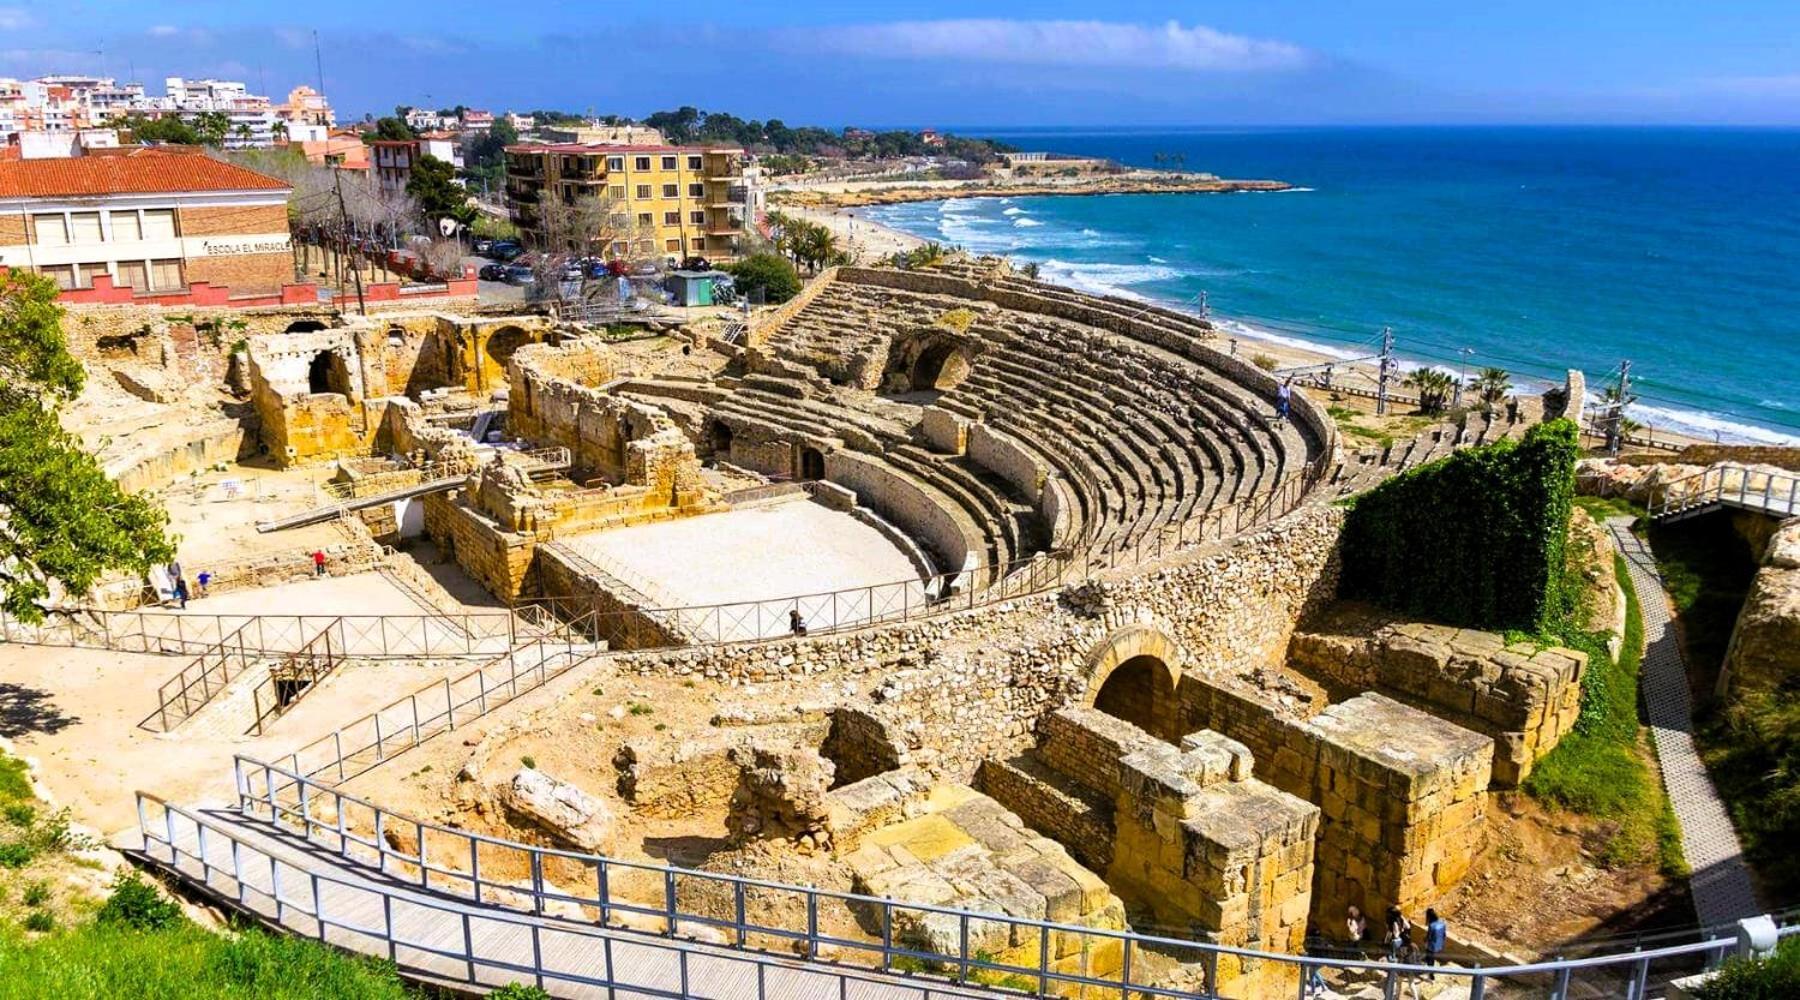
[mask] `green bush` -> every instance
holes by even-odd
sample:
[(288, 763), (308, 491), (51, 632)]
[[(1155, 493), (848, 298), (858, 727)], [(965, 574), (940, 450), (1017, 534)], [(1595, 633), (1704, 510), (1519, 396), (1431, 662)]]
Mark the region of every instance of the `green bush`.
[(111, 885), (111, 894), (98, 912), (97, 918), (100, 923), (120, 925), (142, 930), (156, 930), (182, 922), (184, 918), (178, 905), (166, 898), (134, 871), (124, 870), (117, 875)]
[(1343, 534), (1343, 596), (1368, 600), (1407, 614), (1465, 627), (1542, 632), (1567, 615), (1573, 598), (1564, 584), (1564, 552), (1573, 497), (1577, 434), (1573, 422), (1558, 420), (1532, 427), (1522, 442), (1505, 441), (1466, 450), (1402, 474), (1353, 500)]
[(55, 928), (55, 918), (50, 912), (43, 910), (35, 910), (28, 914), (24, 921), (24, 927), (28, 930), (40, 933), (47, 933)]
[(498, 988), (486, 995), (490, 1000), (550, 1000), (550, 994), (542, 987), (515, 982)]
[(793, 264), (783, 257), (768, 253), (755, 253), (727, 267), (739, 295), (752, 295), (760, 288), (767, 303), (785, 302), (799, 293), (801, 286), (799, 275)]
[(185, 921), (155, 930), (139, 930), (119, 924), (94, 923), (33, 940), (0, 929), (0, 997), (50, 997), (56, 1000), (195, 1000), (318, 1000), (417, 1000), (418, 994), (408, 989), (390, 964), (343, 954), (313, 940), (271, 935), (251, 927), (231, 936), (218, 935)]
[(1733, 958), (1724, 963), (1712, 979), (1692, 991), (1697, 1000), (1787, 1000), (1800, 995), (1800, 937), (1789, 937), (1781, 942), (1774, 953), (1766, 958), (1752, 959)]

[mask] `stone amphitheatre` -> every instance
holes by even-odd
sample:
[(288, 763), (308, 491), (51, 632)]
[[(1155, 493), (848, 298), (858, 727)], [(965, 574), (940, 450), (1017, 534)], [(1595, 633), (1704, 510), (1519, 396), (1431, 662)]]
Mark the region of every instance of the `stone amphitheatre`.
[[(950, 976), (967, 988), (1117, 996), (1122, 986), (1241, 997), (1297, 995), (1301, 967), (1252, 953), (1304, 954), (1309, 932), (1337, 939), (1348, 906), (1418, 915), (1455, 895), (1482, 853), (1497, 794), (1516, 788), (1577, 721), (1585, 655), (1378, 613), (1337, 601), (1341, 499), (1404, 469), (1525, 426), (1432, 427), (1391, 447), (1356, 449), (1308, 391), (1278, 420), (1275, 378), (1228, 353), (1203, 319), (1027, 280), (994, 260), (956, 260), (925, 270), (838, 268), (749, 322), (623, 340), (533, 314), (246, 312), (240, 319), (90, 313), (69, 323), (91, 366), (116, 373), (91, 434), (115, 475), (169, 504), (187, 577), (208, 572), (208, 592), (176, 610), (139, 581), (119, 581), (39, 630), (8, 622), (6, 675), (55, 694), (31, 751), (50, 785), (109, 831), (146, 825), (211, 861), (184, 870), (279, 923), (327, 898), (302, 870), (309, 839), (335, 880), (378, 876), (563, 935), (610, 927), (607, 949), (661, 936), (691, 940), (705, 957), (754, 949), (891, 975)], [(542, 961), (538, 929), (511, 942), (513, 965), (400, 946), (401, 965), (429, 981), (501, 983)], [(250, 848), (286, 859), (285, 910), (269, 908), (270, 877), (231, 867)], [(369, 936), (313, 921), (298, 930), (369, 951)], [(1432, 992), (1467, 996), (1472, 982), (1444, 979)], [(574, 972), (550, 991), (583, 995)], [(380, 902), (355, 919), (383, 926)]]

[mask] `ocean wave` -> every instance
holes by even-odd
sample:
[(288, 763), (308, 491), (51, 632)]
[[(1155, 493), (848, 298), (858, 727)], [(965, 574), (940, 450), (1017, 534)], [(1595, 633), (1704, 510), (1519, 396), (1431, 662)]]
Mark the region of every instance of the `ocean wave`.
[(1040, 262), (1042, 279), (1093, 294), (1119, 296), (1149, 302), (1150, 298), (1131, 290), (1132, 286), (1173, 279), (1180, 276), (1180, 272), (1172, 268), (1147, 265), (1069, 262), (1053, 258)]
[(1038, 227), (1044, 224), (1040, 221), (1026, 217), (1014, 219), (1013, 226), (1017, 228), (1021, 228)]
[(1310, 187), (1297, 186), (1279, 190), (1271, 193), (1306, 193), (1313, 192), (1317, 189)]
[(1080, 235), (1091, 238), (1095, 237), (1099, 237), (1103, 235), (1101, 232), (1090, 228), (1084, 228), (1080, 230)]
[(1012, 216), (1023, 214), (1024, 210), (1015, 206), (1011, 206), (1003, 210), (1002, 214)]
[(1716, 438), (1722, 442), (1781, 445), (1800, 445), (1800, 436), (1735, 420), (1716, 412), (1644, 404), (1640, 402), (1632, 405), (1627, 412), (1631, 418), (1645, 425), (1653, 432), (1674, 432), (1705, 439)]
[(1214, 322), (1219, 329), (1229, 334), (1251, 339), (1265, 341), (1318, 354), (1330, 358), (1346, 360), (1362, 356), (1358, 352), (1257, 326), (1240, 320), (1215, 317)]
[(1165, 264), (1169, 262), (1163, 258), (1152, 255), (1147, 255), (1147, 260), (1152, 263), (1159, 264)]

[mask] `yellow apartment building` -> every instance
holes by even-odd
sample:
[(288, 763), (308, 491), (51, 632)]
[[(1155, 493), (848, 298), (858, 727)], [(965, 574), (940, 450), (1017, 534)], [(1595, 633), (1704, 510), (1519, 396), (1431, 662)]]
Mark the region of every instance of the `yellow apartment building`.
[(570, 205), (589, 194), (610, 206), (620, 222), (610, 246), (591, 250), (609, 257), (627, 258), (703, 256), (713, 261), (728, 261), (736, 255), (748, 221), (750, 201), (743, 149), (733, 148), (565, 143), (553, 144), (531, 143), (506, 147), (506, 194), (512, 218), (530, 245), (541, 245), (540, 206), (551, 197)]

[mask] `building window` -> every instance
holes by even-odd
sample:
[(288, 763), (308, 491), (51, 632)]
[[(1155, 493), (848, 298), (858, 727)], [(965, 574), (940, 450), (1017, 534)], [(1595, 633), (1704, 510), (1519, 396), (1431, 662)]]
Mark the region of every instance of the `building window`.
[(645, 212), (638, 214), (637, 219), (639, 225), (644, 226), (650, 226), (653, 222), (653, 217), (651, 213)]
[(609, 187), (609, 197), (615, 201), (623, 201), (626, 197), (626, 185), (613, 185)]
[[(37, 244), (45, 246), (63, 246), (69, 243), (65, 216), (59, 213), (41, 214), (33, 216), (33, 227)], [(62, 287), (73, 287), (67, 284)]]
[(177, 235), (176, 217), (174, 209), (160, 209), (158, 210), (143, 210), (142, 215), (142, 235), (145, 240), (174, 239)]
[(688, 169), (697, 171), (702, 169), (702, 157), (698, 155), (690, 155), (687, 159)]
[(115, 211), (110, 213), (113, 240), (118, 241), (133, 242), (142, 240), (143, 236), (140, 215), (135, 211)]
[(663, 225), (676, 226), (680, 225), (680, 213), (677, 211), (666, 211), (663, 216)]
[(679, 252), (680, 248), (680, 241), (675, 238), (670, 238), (665, 240), (665, 251), (673, 253)]
[(704, 183), (690, 183), (688, 187), (688, 196), (695, 198), (700, 198), (704, 196)]
[[(116, 276), (114, 285), (141, 291), (149, 289), (148, 273), (145, 261), (120, 261), (115, 268)], [(115, 224), (115, 235), (119, 231)]]
[(668, 155), (661, 158), (661, 169), (666, 170), (674, 170), (678, 169), (678, 159), (676, 156)]
[(704, 211), (695, 210), (690, 212), (689, 217), (691, 224), (700, 225), (704, 224), (706, 220), (706, 216)]
[(624, 157), (620, 156), (609, 156), (606, 161), (607, 171), (624, 171)]
[(691, 243), (693, 250), (698, 251), (706, 249), (706, 240), (704, 236), (694, 237)]
[(679, 185), (670, 183), (662, 185), (662, 198), (673, 199), (679, 197)]
[(69, 215), (69, 235), (71, 243), (80, 244), (98, 244), (104, 242), (99, 212), (76, 212)]
[(641, 171), (649, 171), (651, 168), (651, 157), (647, 156), (640, 156), (634, 158), (634, 169)]
[(181, 261), (177, 259), (164, 259), (151, 261), (151, 289), (158, 291), (179, 289), (184, 286)]
[(636, 197), (641, 200), (648, 200), (651, 196), (651, 186), (646, 184), (641, 184), (636, 186)]
[(622, 257), (627, 255), (629, 251), (629, 244), (625, 241), (619, 240), (613, 242), (611, 246), (612, 254), (616, 257)]
[(39, 274), (53, 281), (59, 289), (68, 290), (75, 288), (75, 269), (73, 265), (39, 267)]
[(655, 245), (654, 240), (648, 239), (638, 240), (638, 252), (647, 255), (654, 252)]

